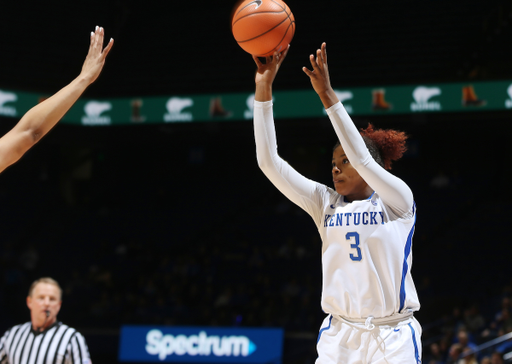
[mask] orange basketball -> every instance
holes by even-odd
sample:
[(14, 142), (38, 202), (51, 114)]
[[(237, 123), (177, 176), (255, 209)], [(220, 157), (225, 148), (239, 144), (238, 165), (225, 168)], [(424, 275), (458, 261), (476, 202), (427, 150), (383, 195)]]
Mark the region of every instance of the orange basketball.
[(280, 52), (286, 49), (286, 48), (293, 38), (295, 30), (295, 19), (289, 7), (281, 0), (245, 0), (236, 5), (232, 14), (232, 32), (236, 41), (246, 52), (259, 57), (271, 56), (275, 51)]

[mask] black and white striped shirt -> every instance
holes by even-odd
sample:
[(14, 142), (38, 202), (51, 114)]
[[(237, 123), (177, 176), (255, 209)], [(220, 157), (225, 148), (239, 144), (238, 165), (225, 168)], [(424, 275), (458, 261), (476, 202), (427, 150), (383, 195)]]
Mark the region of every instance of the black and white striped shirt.
[(57, 322), (43, 332), (39, 333), (32, 329), (31, 321), (24, 324), (17, 325), (6, 331), (0, 341), (0, 364), (91, 364), (88, 348), (84, 338), (78, 331), (60, 322)]

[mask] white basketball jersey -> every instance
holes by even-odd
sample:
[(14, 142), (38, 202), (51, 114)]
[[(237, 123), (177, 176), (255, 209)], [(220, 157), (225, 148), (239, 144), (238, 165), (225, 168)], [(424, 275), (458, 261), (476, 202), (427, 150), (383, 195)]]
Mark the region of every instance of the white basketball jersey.
[(322, 309), (326, 312), (350, 318), (387, 317), (408, 309), (416, 311), (420, 306), (410, 271), (412, 260), (411, 247), (415, 221), (415, 213), (408, 219), (397, 218), (383, 203), (376, 193), (366, 200), (347, 203), (344, 198), (329, 188), (325, 189), (322, 221), (317, 222), (322, 241), (323, 288), (322, 293)]
[(323, 289), (322, 294), (322, 308), (327, 313), (355, 319), (370, 317), (383, 318), (408, 310), (417, 311), (420, 306), (411, 275), (412, 255), (411, 250), (416, 214), (412, 192), (404, 182), (377, 164), (370, 155), (361, 136), (340, 102), (327, 110), (337, 135), (350, 162), (369, 186), (376, 192), (366, 200), (345, 202), (343, 197), (330, 188), (304, 177), (281, 159), (277, 152), (277, 144), (273, 119), (272, 102), (255, 102), (254, 113), (254, 125), (258, 164), (265, 174), (278, 189), (293, 202), (308, 212), (315, 222), (322, 238)]

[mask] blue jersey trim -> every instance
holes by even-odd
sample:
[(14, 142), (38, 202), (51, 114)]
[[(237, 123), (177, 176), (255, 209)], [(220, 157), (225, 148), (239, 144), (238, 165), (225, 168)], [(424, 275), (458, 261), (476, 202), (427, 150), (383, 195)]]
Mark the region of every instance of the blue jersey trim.
[(415, 331), (410, 322), (408, 325), (410, 327), (412, 334), (413, 343), (414, 345), (416, 362), (417, 364), (421, 364), (421, 359), (419, 353), (418, 347), (415, 335)]
[(317, 340), (317, 344), (320, 340), (320, 338), (322, 334), (325, 330), (328, 330), (331, 326), (332, 317), (334, 316), (330, 315), (329, 321), (329, 325), (326, 327), (321, 329), (318, 336)]
[(405, 288), (405, 278), (408, 271), (408, 266), (407, 259), (411, 252), (412, 243), (412, 239), (414, 232), (415, 228), (416, 216), (415, 212), (416, 208), (415, 204), (413, 204), (414, 222), (406, 242), (404, 252), (404, 259), (402, 272), (402, 276), (400, 290), (400, 304), (398, 312), (402, 312), (403, 308), (404, 308), (406, 295)]

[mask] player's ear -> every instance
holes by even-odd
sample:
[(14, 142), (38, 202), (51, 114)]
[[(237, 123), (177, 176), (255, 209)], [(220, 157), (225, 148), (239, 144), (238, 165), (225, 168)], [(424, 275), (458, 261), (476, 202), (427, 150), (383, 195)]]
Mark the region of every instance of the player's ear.
[(31, 307), (32, 305), (32, 298), (29, 296), (27, 296), (26, 303), (27, 303), (27, 307), (30, 309), (33, 307)]

